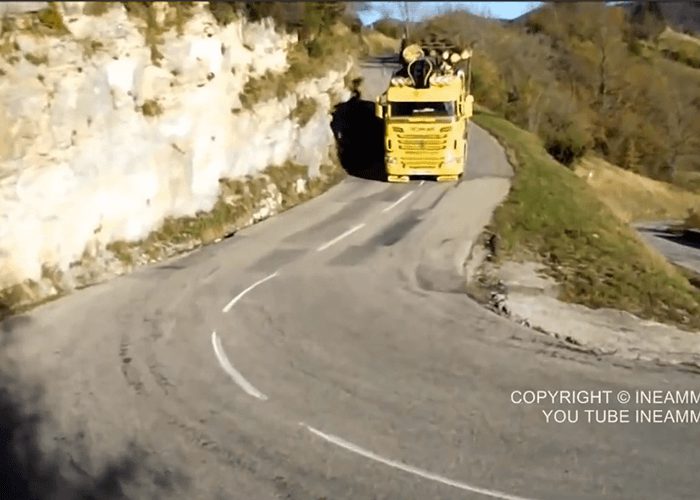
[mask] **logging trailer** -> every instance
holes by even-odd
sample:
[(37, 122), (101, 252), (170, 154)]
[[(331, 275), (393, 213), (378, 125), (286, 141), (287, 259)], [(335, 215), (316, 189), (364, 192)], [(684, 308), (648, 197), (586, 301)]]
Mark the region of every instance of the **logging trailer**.
[(468, 123), (473, 111), (473, 97), (470, 92), (471, 82), (471, 50), (459, 48), (448, 41), (434, 39), (406, 46), (400, 54), (402, 66), (392, 77), (386, 91), (376, 99), (375, 114), (384, 123), (384, 142), (386, 179), (390, 182), (407, 182), (414, 176), (428, 176), (440, 181), (456, 181), (463, 175), (467, 156), (468, 134)]

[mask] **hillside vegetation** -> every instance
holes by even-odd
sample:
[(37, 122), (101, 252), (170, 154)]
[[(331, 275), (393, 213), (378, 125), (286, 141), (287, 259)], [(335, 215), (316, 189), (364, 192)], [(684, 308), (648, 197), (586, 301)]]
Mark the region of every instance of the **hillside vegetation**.
[(416, 38), (437, 32), (467, 43), (474, 43), (474, 91), (477, 102), (541, 137), (547, 151), (563, 164), (572, 165), (591, 150), (607, 160), (628, 170), (700, 190), (700, 70), (696, 66), (695, 38), (666, 29), (653, 18), (636, 17), (634, 22), (624, 9), (590, 2), (549, 4), (513, 24), (479, 17), (460, 10), (433, 17), (414, 29), (412, 36)]
[[(411, 42), (435, 33), (450, 38), (460, 45), (473, 44), (473, 91), (478, 105), (474, 121), (492, 133), (504, 146), (515, 169), (510, 195), (497, 209), (489, 230), (496, 261), (525, 260), (539, 263), (559, 285), (560, 299), (594, 308), (613, 308), (696, 331), (700, 326), (700, 292), (683, 273), (646, 244), (627, 223), (647, 219), (697, 219), (692, 210), (700, 205), (700, 71), (695, 64), (695, 37), (668, 29), (652, 15), (592, 3), (548, 4), (514, 23), (479, 17), (460, 10), (444, 13), (422, 22), (412, 30)], [(375, 28), (392, 37), (396, 34), (395, 22), (375, 23)]]
[(700, 293), (685, 276), (643, 243), (633, 230), (616, 217), (611, 210), (581, 178), (555, 161), (545, 150), (539, 138), (494, 114), (479, 113), (474, 120), (489, 131), (504, 145), (515, 168), (515, 174), (508, 199), (496, 209), (490, 230), (498, 236), (496, 254), (498, 259), (524, 259), (541, 263), (548, 274), (559, 283), (560, 299), (596, 308), (605, 307), (628, 311), (640, 317), (674, 323), (685, 328), (700, 329)]
[(669, 183), (649, 178), (611, 164), (600, 158), (591, 155), (584, 158), (576, 165), (575, 173), (585, 180), (587, 184), (614, 213), (621, 220), (628, 223), (641, 221), (664, 220), (684, 220), (692, 210), (700, 207), (700, 193), (689, 191)]

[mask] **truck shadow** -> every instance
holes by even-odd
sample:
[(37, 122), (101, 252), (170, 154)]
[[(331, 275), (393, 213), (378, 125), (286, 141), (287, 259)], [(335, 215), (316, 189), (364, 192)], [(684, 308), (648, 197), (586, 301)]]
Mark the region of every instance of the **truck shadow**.
[(335, 137), (338, 154), (341, 165), (350, 176), (377, 181), (386, 179), (384, 167), (383, 121), (377, 118), (374, 113), (374, 102), (363, 100), (357, 90), (351, 99), (336, 106), (334, 110), (331, 125), (332, 130)]

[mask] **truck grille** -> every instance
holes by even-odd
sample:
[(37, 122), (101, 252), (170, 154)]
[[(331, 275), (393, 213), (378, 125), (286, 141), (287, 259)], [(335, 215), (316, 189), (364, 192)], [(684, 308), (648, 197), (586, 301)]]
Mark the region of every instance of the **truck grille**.
[(443, 151), (446, 149), (447, 141), (447, 135), (443, 134), (398, 134), (398, 149), (406, 152), (419, 151), (427, 153), (429, 151)]
[(398, 138), (398, 152), (401, 158), (401, 162), (408, 168), (438, 168), (443, 164), (444, 158), (444, 153), (447, 148), (447, 134), (427, 134), (397, 134)]

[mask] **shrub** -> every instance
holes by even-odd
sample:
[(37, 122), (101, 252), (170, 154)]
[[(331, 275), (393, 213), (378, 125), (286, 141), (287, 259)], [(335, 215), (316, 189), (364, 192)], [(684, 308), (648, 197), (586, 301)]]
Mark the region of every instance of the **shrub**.
[(219, 25), (226, 26), (240, 17), (239, 8), (234, 4), (230, 2), (212, 1), (208, 1), (208, 7), (211, 13)]
[(582, 119), (576, 115), (561, 111), (550, 110), (540, 127), (539, 134), (543, 140), (546, 151), (562, 164), (569, 166), (584, 155), (591, 145), (592, 141), (591, 135)]
[(175, 26), (178, 34), (183, 36), (185, 26), (188, 19), (191, 18), (194, 5), (194, 3), (190, 1), (180, 1), (171, 3), (171, 9), (168, 18), (173, 17), (172, 22)]
[(683, 224), (684, 227), (688, 229), (693, 229), (700, 230), (700, 209), (696, 210), (690, 209), (688, 215)]
[(305, 45), (309, 56), (316, 59), (321, 58), (324, 54), (325, 50), (322, 42), (317, 39), (309, 40)]
[(578, 159), (584, 156), (589, 147), (587, 139), (584, 133), (579, 129), (571, 125), (568, 129), (556, 131), (550, 134), (545, 134), (545, 147), (548, 153), (553, 156), (556, 160), (565, 165), (570, 166)]
[[(347, 22), (350, 18), (345, 14), (346, 6), (345, 2), (246, 2), (238, 3), (241, 13), (250, 20), (255, 21), (270, 17), (278, 27), (287, 32), (297, 31), (300, 41), (309, 41), (323, 33), (328, 31), (337, 23), (343, 21)], [(225, 7), (216, 7), (223, 12), (232, 10)], [(351, 21), (350, 26), (354, 26)]]
[(28, 53), (24, 55), (24, 56), (27, 61), (34, 65), (47, 64), (48, 60), (48, 59), (47, 55), (38, 55), (30, 53)]
[(481, 54), (475, 54), (472, 66), (472, 72), (471, 91), (474, 95), (476, 101), (494, 111), (501, 110), (504, 104), (505, 96), (504, 82), (497, 66), (488, 58)]
[(291, 118), (296, 120), (302, 127), (306, 125), (315, 113), (318, 107), (316, 99), (311, 98), (300, 98), (297, 104), (297, 107), (293, 110), (291, 114)]
[(58, 8), (57, 2), (49, 2), (49, 6), (46, 8), (41, 10), (37, 13), (37, 17), (42, 26), (48, 30), (57, 34), (64, 34), (69, 32), (63, 21), (62, 16)]
[(110, 2), (102, 1), (90, 1), (85, 3), (83, 14), (91, 16), (101, 16), (107, 12), (111, 7)]
[(144, 35), (146, 44), (149, 48), (151, 53), (151, 60), (154, 65), (159, 65), (164, 56), (162, 54), (158, 48), (158, 45), (161, 41), (161, 36), (165, 28), (158, 25), (155, 15), (154, 4), (147, 2), (122, 2), (127, 12), (127, 16), (144, 21), (146, 25), (145, 33)]
[(159, 102), (154, 99), (150, 99), (145, 101), (141, 108), (142, 113), (146, 116), (150, 117), (157, 116), (162, 114), (163, 110)]
[(373, 24), (373, 29), (389, 37), (394, 38), (400, 38), (402, 35), (402, 30), (400, 26), (394, 21), (387, 19), (380, 19)]

